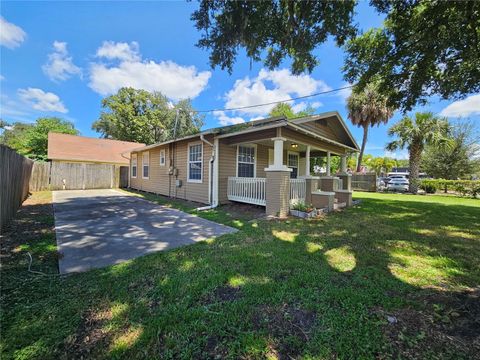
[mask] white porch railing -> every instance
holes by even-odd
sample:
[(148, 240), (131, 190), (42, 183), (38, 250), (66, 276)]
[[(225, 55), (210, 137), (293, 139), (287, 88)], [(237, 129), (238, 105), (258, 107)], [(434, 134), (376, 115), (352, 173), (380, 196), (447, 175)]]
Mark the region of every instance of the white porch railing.
[(265, 188), (266, 182), (266, 178), (233, 177), (229, 177), (228, 179), (227, 196), (229, 200), (259, 205), (266, 206), (266, 193)]
[(305, 202), (306, 190), (306, 183), (305, 179), (290, 179), (290, 205), (293, 205), (297, 203), (303, 203)]

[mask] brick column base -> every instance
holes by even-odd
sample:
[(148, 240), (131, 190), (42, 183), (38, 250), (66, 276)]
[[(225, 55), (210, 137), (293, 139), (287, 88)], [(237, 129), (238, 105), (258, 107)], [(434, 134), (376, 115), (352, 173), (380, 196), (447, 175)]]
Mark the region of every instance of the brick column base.
[(287, 217), (289, 213), (290, 191), (290, 170), (269, 170), (267, 167), (266, 172), (266, 215), (269, 216)]
[(308, 204), (312, 204), (312, 198), (311, 194), (318, 189), (318, 178), (314, 177), (309, 177), (305, 178), (306, 185), (305, 204), (310, 205)]
[(351, 183), (352, 175), (350, 174), (338, 174), (340, 175), (336, 175), (342, 180), (342, 189), (351, 191)]
[(334, 210), (334, 203), (335, 193), (333, 192), (329, 192), (321, 191), (317, 191), (311, 194), (312, 198), (312, 203), (315, 208), (321, 209), (325, 209), (329, 212)]
[(338, 177), (326, 176), (320, 178), (320, 187), (321, 191), (332, 192), (338, 189), (336, 187)]
[(338, 202), (341, 203), (346, 203), (346, 206), (349, 207), (353, 205), (352, 195), (352, 191), (346, 190), (338, 190), (336, 191), (335, 192), (335, 198), (337, 198)]

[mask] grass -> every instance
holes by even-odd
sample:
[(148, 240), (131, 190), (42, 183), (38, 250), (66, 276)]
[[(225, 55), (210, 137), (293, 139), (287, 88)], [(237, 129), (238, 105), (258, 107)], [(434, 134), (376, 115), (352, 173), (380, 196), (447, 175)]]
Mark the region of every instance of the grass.
[[(27, 272), (26, 250), (34, 254), (33, 269), (51, 273), (56, 271), (51, 215), (40, 215), (39, 208), (48, 209), (49, 194), (33, 194), (32, 204), (25, 205), (14, 224), (14, 233), (33, 226), (34, 232), (23, 231), (21, 236), (6, 234), (6, 242), (2, 242), (1, 346), (3, 359), (88, 358), (307, 358), (475, 358), (480, 350), (479, 326), (480, 306), (478, 286), (480, 282), (480, 201), (447, 197), (360, 193), (354, 193), (361, 205), (341, 212), (330, 214), (319, 220), (249, 221), (247, 217), (220, 209), (197, 213), (203, 217), (237, 227), (242, 231), (213, 240), (166, 252), (149, 255), (116, 266), (68, 276), (42, 276)], [(168, 204), (193, 213), (193, 206), (182, 201)], [(159, 203), (166, 203), (167, 199), (148, 194), (136, 194)]]

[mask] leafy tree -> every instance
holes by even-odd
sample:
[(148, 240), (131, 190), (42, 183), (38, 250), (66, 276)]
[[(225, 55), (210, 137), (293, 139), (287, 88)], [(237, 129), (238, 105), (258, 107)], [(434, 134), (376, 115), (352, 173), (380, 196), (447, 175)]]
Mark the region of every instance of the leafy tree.
[(44, 117), (36, 120), (36, 123), (25, 132), (25, 140), (23, 149), (20, 149), (19, 153), (38, 160), (47, 160), (48, 140), (48, 133), (51, 132), (75, 135), (79, 135), (79, 131), (75, 129), (74, 124), (68, 121), (55, 117)]
[(0, 143), (9, 147), (13, 149), (18, 150), (22, 148), (25, 140), (25, 133), (29, 128), (33, 126), (33, 124), (29, 124), (25, 123), (17, 122), (10, 125), (5, 122), (2, 125), (3, 132), (0, 136)]
[(51, 132), (77, 135), (79, 133), (71, 122), (55, 117), (41, 117), (43, 118), (38, 118), (34, 124), (15, 123), (11, 126), (5, 126), (0, 142), (14, 149), (19, 153), (30, 158), (37, 160), (46, 160), (48, 147), (48, 133)]
[(386, 173), (390, 172), (395, 165), (396, 163), (394, 159), (387, 157), (376, 157), (371, 160), (370, 165), (371, 169), (373, 169), (378, 176), (382, 173)]
[(314, 48), (327, 41), (329, 37), (333, 37), (339, 46), (343, 45), (348, 37), (352, 37), (356, 31), (352, 21), (354, 13), (355, 1), (302, 1), (298, 0), (284, 1), (221, 1), (201, 0), (199, 9), (192, 14), (192, 19), (203, 35), (196, 46), (210, 50), (210, 63), (212, 67), (218, 66), (231, 72), (240, 47), (244, 48), (248, 57), (255, 61), (260, 61), (266, 50), (266, 56), (264, 60), (267, 67), (271, 69), (278, 67), (283, 59), (289, 56), (292, 60), (292, 73), (297, 74), (307, 71), (311, 72), (318, 63), (318, 58), (313, 54)]
[(269, 112), (269, 116), (273, 117), (280, 116), (284, 116), (288, 119), (289, 119), (313, 115), (315, 111), (311, 106), (309, 106), (304, 110), (295, 113), (291, 105), (287, 103), (279, 103)]
[(180, 137), (192, 134), (199, 131), (203, 123), (203, 117), (194, 112), (190, 100), (182, 100), (172, 106), (167, 97), (157, 92), (151, 93), (147, 91), (130, 88), (121, 88), (117, 93), (102, 100), (102, 111), (98, 120), (93, 123), (92, 128), (106, 138), (150, 144), (173, 139), (177, 109), (179, 113), (176, 136)]
[(415, 194), (418, 190), (418, 181), (419, 168), (424, 148), (428, 145), (443, 146), (449, 145), (450, 141), (448, 137), (450, 128), (448, 122), (443, 118), (437, 117), (429, 112), (416, 112), (415, 118), (405, 117), (391, 127), (388, 132), (389, 136), (396, 136), (397, 139), (387, 144), (386, 150), (393, 151), (407, 147), (409, 152), (409, 191)]
[(451, 180), (466, 177), (473, 174), (479, 170), (480, 164), (480, 138), (476, 132), (473, 124), (469, 122), (465, 122), (452, 127), (452, 133), (451, 135), (452, 143), (451, 147), (447, 148), (431, 145), (427, 146), (422, 158), (422, 166), (429, 175), (433, 177)]
[(407, 111), (417, 104), (425, 104), (427, 97), (436, 94), (445, 99), (460, 98), (480, 90), (480, 1), (401, 1), (371, 0), (371, 4), (380, 12), (387, 15), (382, 27), (370, 30), (348, 42), (346, 46), (347, 55), (345, 59), (344, 72), (347, 81), (357, 83), (361, 90), (375, 79), (380, 78), (379, 91), (388, 96), (388, 105)]
[(360, 91), (377, 76), (381, 78), (379, 92), (388, 96), (389, 106), (409, 111), (417, 102), (424, 103), (427, 96), (436, 94), (446, 98), (457, 98), (480, 91), (480, 1), (459, 1), (421, 0), (411, 1), (371, 0), (370, 4), (382, 15), (386, 17), (382, 27), (368, 31), (356, 38), (357, 30), (353, 19), (356, 1), (304, 1), (300, 0), (280, 1), (223, 1), (201, 0), (199, 9), (192, 14), (192, 20), (203, 35), (196, 45), (209, 51), (210, 65), (231, 71), (241, 49), (245, 50), (247, 56), (254, 61), (263, 60), (269, 69), (278, 68), (284, 59), (291, 58), (291, 71), (296, 75), (306, 71), (311, 72), (319, 61), (314, 51), (331, 36), (339, 46), (346, 45), (344, 76), (351, 83), (359, 83)]
[(348, 117), (352, 122), (355, 125), (363, 128), (363, 136), (361, 148), (359, 155), (356, 172), (360, 171), (360, 169), (365, 148), (368, 137), (368, 131), (369, 127), (377, 126), (383, 123), (387, 123), (389, 119), (393, 116), (394, 109), (387, 105), (387, 98), (380, 93), (377, 88), (376, 83), (371, 83), (362, 91), (358, 91), (356, 86), (347, 100)]

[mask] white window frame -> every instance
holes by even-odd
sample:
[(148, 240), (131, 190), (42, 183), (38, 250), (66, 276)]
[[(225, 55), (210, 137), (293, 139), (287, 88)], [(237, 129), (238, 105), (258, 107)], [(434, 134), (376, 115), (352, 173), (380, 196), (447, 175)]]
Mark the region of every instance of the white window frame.
[[(187, 182), (192, 183), (203, 183), (203, 173), (204, 169), (203, 164), (203, 154), (204, 156), (203, 147), (203, 142), (199, 141), (195, 141), (197, 142), (192, 142), (187, 144)], [(201, 166), (201, 172), (200, 174), (201, 178), (199, 179), (190, 179), (190, 162), (191, 164), (190, 157), (190, 150), (191, 146), (195, 146), (200, 144), (201, 148), (201, 162), (200, 160)], [(191, 163), (196, 163), (199, 161), (194, 161)]]
[[(239, 148), (242, 147), (247, 147), (254, 148), (254, 174), (253, 178), (256, 178), (257, 168), (257, 144), (239, 144), (238, 146), (237, 144), (236, 159), (236, 177), (238, 177), (238, 173), (239, 157)], [(252, 163), (247, 163), (250, 164)]]
[[(150, 154), (147, 150), (147, 152), (142, 152), (142, 179), (149, 179), (150, 171)], [(144, 175), (144, 171), (145, 165), (144, 161), (145, 159), (145, 155), (147, 155), (148, 159), (148, 165), (147, 163), (148, 171), (148, 175), (146, 178)]]
[[(166, 164), (166, 153), (165, 149), (161, 149), (159, 153), (159, 165), (161, 166), (165, 166)], [(162, 162), (163, 159), (163, 164)]]
[(288, 168), (295, 168), (292, 166), (290, 166), (289, 161), (289, 156), (291, 155), (295, 155), (297, 158), (297, 166), (295, 167), (297, 170), (296, 175), (297, 173), (297, 178), (299, 177), (300, 159), (300, 154), (299, 152), (291, 151), (287, 151), (287, 159), (286, 164)]
[[(137, 178), (138, 170), (138, 157), (136, 153), (131, 155), (131, 177), (133, 178)], [(135, 177), (133, 174), (133, 168), (135, 168)]]

